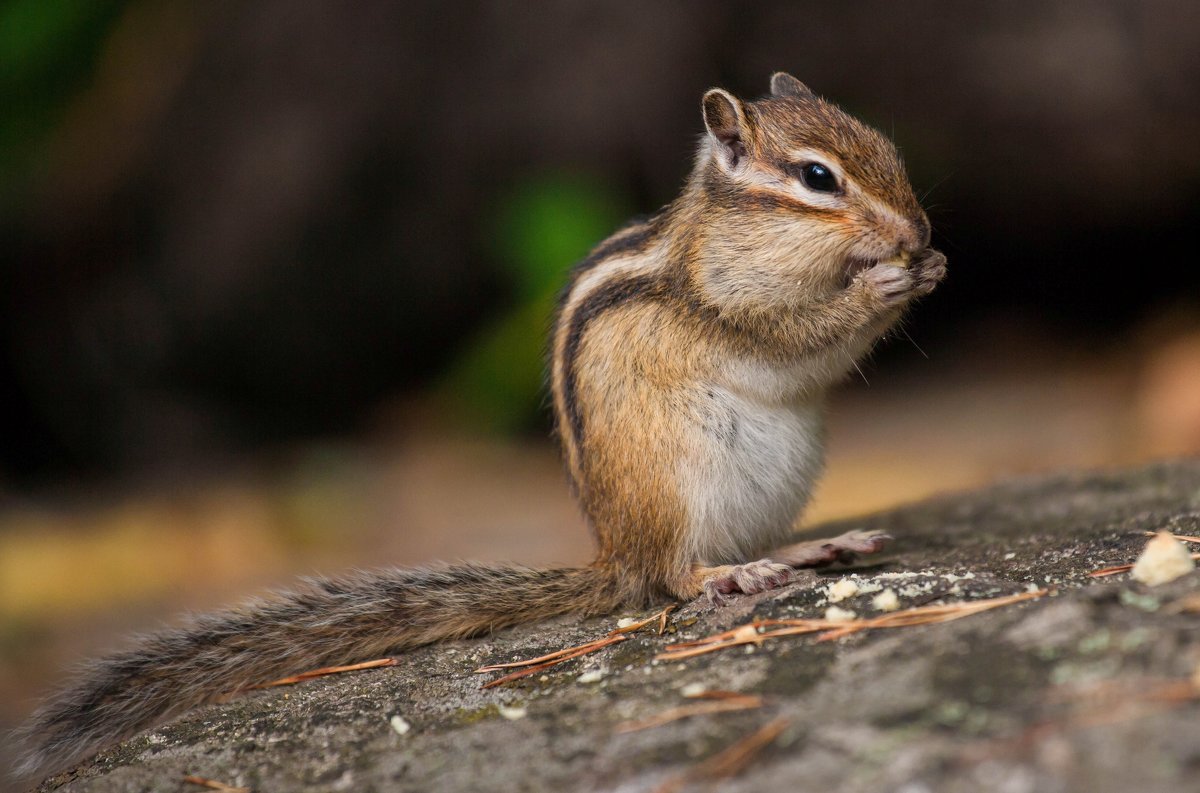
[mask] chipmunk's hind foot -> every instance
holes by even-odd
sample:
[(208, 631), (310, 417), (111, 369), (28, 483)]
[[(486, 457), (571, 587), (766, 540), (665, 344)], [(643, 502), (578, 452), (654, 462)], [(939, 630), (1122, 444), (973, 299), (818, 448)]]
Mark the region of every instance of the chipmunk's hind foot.
[(735, 593), (752, 594), (782, 587), (793, 581), (796, 574), (791, 566), (768, 559), (763, 559), (751, 563), (711, 568), (712, 574), (703, 581), (703, 593), (713, 605), (722, 605), (729, 599), (725, 596)]

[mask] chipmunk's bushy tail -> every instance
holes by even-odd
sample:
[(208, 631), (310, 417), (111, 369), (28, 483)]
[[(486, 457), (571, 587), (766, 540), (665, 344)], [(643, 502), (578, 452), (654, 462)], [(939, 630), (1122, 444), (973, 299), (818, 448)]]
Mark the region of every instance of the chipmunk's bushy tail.
[(66, 767), (100, 749), (183, 712), (231, 692), (315, 668), (367, 660), (441, 640), (482, 634), (488, 631), (563, 614), (600, 614), (615, 610), (620, 600), (610, 574), (597, 568), (546, 570), (465, 565), (435, 570), (393, 570), (306, 581), (304, 587), (271, 600), (253, 602), (237, 609), (196, 617), (188, 625), (140, 638), (133, 649), (93, 662), (81, 671), (75, 682), (44, 704), (17, 734), (28, 750), (17, 770), (18, 774), (40, 774)]

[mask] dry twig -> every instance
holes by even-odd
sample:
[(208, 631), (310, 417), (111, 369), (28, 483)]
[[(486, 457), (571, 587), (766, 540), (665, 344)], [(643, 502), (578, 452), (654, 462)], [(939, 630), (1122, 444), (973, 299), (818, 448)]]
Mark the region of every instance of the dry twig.
[(698, 640), (668, 646), (665, 652), (656, 657), (661, 660), (679, 660), (743, 644), (760, 644), (770, 638), (819, 632), (818, 641), (829, 641), (865, 630), (905, 627), (951, 621), (999, 607), (1044, 596), (1050, 591), (1042, 589), (1015, 595), (937, 606), (927, 606), (899, 611), (869, 619), (846, 622), (838, 622), (825, 619), (778, 619), (756, 620), (728, 631)]

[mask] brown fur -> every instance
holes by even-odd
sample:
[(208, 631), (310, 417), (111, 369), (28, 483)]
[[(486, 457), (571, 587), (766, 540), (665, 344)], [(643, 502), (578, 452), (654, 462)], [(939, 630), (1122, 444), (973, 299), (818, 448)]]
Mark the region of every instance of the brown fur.
[[(689, 558), (687, 509), (680, 503), (678, 462), (697, 427), (688, 387), (712, 378), (732, 356), (749, 356), (781, 365), (832, 354), (847, 366), (898, 318), (906, 300), (929, 290), (941, 276), (941, 254), (918, 255), (914, 280), (891, 295), (871, 279), (855, 278), (847, 285), (846, 253), (851, 243), (879, 239), (878, 260), (898, 248), (918, 252), (928, 243), (929, 228), (894, 149), (884, 137), (804, 89), (785, 84), (786, 94), (744, 104), (721, 92), (709, 93), (704, 104), (715, 149), (724, 146), (735, 164), (750, 163), (769, 178), (788, 179), (795, 149), (807, 149), (831, 154), (863, 195), (847, 207), (816, 206), (767, 184), (748, 186), (731, 179), (718, 153), (700, 159), (683, 195), (659, 215), (656, 226), (636, 231), (641, 247), (632, 253), (602, 245), (586, 264), (590, 273), (604, 261), (644, 258), (658, 262), (633, 272), (616, 272), (574, 302), (571, 293), (583, 282), (577, 272), (562, 303), (554, 338), (552, 383), (557, 417), (573, 483), (598, 537), (600, 563), (618, 572), (621, 591), (634, 599), (659, 594), (692, 598), (716, 570)], [(772, 288), (782, 268), (776, 258), (798, 259), (785, 240), (801, 223), (819, 226), (837, 269), (800, 262), (792, 293)], [(705, 290), (731, 280), (733, 300), (712, 300)], [(811, 391), (821, 391), (829, 378), (817, 377)], [(886, 221), (879, 217), (879, 202), (892, 211)], [(762, 300), (754, 292), (754, 284), (766, 284)]]
[[(31, 749), (22, 770), (33, 773), (68, 764), (99, 748), (231, 691), (314, 667), (351, 662), (561, 614), (597, 614), (659, 598), (722, 597), (785, 584), (793, 567), (827, 563), (880, 548), (884, 537), (856, 534), (780, 548), (770, 559), (751, 561), (770, 546), (785, 542), (821, 467), (824, 392), (898, 317), (910, 300), (931, 290), (944, 274), (944, 257), (928, 248), (929, 228), (891, 143), (786, 75), (776, 74), (771, 96), (747, 104), (716, 88), (702, 100), (707, 130), (692, 174), (681, 196), (653, 217), (617, 231), (571, 272), (550, 343), (550, 382), (557, 428), (571, 481), (597, 539), (597, 558), (588, 569), (560, 570), (463, 566), (430, 571), (397, 570), (310, 582), (299, 590), (142, 638), (131, 650), (94, 663), (31, 717), (21, 736)], [(797, 157), (816, 157), (837, 171), (840, 189), (835, 194), (814, 193), (799, 183)], [(875, 263), (902, 252), (913, 257), (908, 270)]]

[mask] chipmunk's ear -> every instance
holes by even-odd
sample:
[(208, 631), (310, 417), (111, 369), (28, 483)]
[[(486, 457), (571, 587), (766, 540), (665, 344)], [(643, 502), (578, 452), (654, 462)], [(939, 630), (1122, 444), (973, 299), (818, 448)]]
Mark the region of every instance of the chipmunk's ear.
[(703, 97), (702, 105), (705, 124), (709, 134), (715, 141), (717, 154), (729, 168), (737, 167), (746, 156), (746, 141), (748, 131), (742, 102), (725, 90), (713, 88), (709, 90)]
[(775, 72), (770, 79), (770, 91), (772, 96), (779, 97), (811, 98), (815, 95), (807, 86), (789, 74), (782, 72)]

